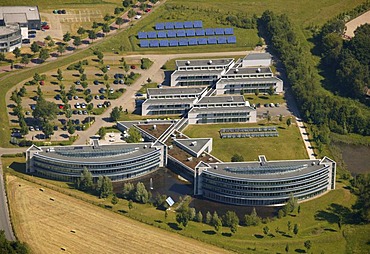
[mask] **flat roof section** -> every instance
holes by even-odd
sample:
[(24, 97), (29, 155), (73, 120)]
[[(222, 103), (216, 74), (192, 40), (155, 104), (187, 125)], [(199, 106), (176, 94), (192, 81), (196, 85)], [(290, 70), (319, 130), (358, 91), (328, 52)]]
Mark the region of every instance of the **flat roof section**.
[(182, 99), (176, 98), (178, 99), (148, 99), (143, 102), (143, 104), (158, 105), (164, 105), (173, 104), (171, 105), (180, 104), (193, 104), (196, 99), (197, 98), (189, 99)]
[(9, 26), (9, 25), (7, 26), (0, 26), (0, 36), (5, 35), (7, 35), (15, 32), (19, 30), (20, 30), (20, 29), (18, 25), (14, 26), (16, 25)]
[(203, 91), (207, 89), (203, 87), (194, 87), (185, 88), (179, 87), (176, 87), (172, 88), (148, 88), (147, 90), (147, 94), (150, 95), (164, 95), (191, 94), (199, 94), (203, 92)]
[(265, 78), (244, 78), (232, 79), (222, 78), (216, 83), (219, 84), (254, 84), (269, 83), (273, 84), (274, 83), (281, 81), (279, 78), (275, 77), (267, 77)]
[(224, 75), (247, 74), (272, 74), (270, 67), (245, 67), (237, 68), (233, 67), (224, 74)]
[(204, 147), (211, 139), (212, 138), (191, 138), (189, 139), (174, 139), (175, 144), (178, 143), (197, 154), (201, 151)]
[(272, 55), (269, 53), (251, 53), (249, 54), (244, 57), (244, 60), (267, 60), (272, 59)]
[(245, 100), (243, 96), (239, 95), (234, 95), (232, 96), (211, 96), (203, 97), (197, 104), (197, 105), (202, 104), (217, 103), (221, 103), (236, 102), (245, 102)]
[(2, 16), (4, 16), (4, 20), (6, 24), (15, 23), (27, 23), (27, 21), (28, 21), (25, 13), (16, 13), (12, 14), (6, 13)]
[(320, 163), (320, 160), (293, 160), (289, 161), (276, 161), (256, 162), (216, 163), (209, 163), (210, 167), (208, 170), (213, 173), (238, 178), (261, 180), (265, 179), (270, 180), (276, 180), (294, 177), (307, 174), (318, 170), (324, 167), (324, 165)]
[[(215, 74), (216, 75), (221, 75), (221, 74), (223, 70), (178, 70), (174, 71), (172, 75), (173, 75), (188, 76), (201, 75), (203, 76)], [(185, 81), (187, 80), (182, 80)]]
[(3, 20), (4, 20), (4, 14), (25, 14), (28, 21), (29, 20), (40, 20), (40, 18), (39, 11), (37, 6), (1, 6), (0, 9), (0, 19)]
[(238, 107), (218, 107), (200, 108), (193, 108), (189, 111), (190, 115), (192, 113), (220, 113), (237, 112), (248, 112), (255, 111), (255, 109), (251, 107), (247, 106), (240, 107), (240, 106)]
[(178, 67), (191, 66), (195, 67), (196, 66), (227, 66), (233, 62), (235, 60), (232, 58), (226, 58), (224, 59), (201, 59), (195, 60), (197, 59), (191, 60), (176, 60), (176, 66)]

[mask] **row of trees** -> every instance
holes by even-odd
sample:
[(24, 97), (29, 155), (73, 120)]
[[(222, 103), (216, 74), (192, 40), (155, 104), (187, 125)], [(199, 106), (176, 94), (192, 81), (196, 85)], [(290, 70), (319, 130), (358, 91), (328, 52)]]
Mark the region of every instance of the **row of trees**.
[(7, 240), (5, 234), (4, 230), (0, 230), (0, 253), (4, 253), (5, 254), (9, 253), (14, 254), (25, 254), (29, 253), (29, 249), (28, 248), (24, 243), (20, 243), (19, 241), (11, 241)]
[(109, 177), (105, 176), (99, 176), (98, 180), (95, 183), (91, 172), (86, 168), (84, 168), (79, 179), (78, 179), (76, 183), (76, 187), (81, 190), (91, 192), (95, 192), (101, 198), (106, 198), (110, 195), (113, 194), (113, 187), (112, 182)]
[(130, 200), (132, 200), (136, 202), (144, 204), (148, 203), (151, 198), (151, 192), (147, 191), (145, 186), (142, 182), (138, 182), (135, 187), (133, 183), (125, 183), (123, 187), (122, 195), (125, 199)]
[(354, 193), (358, 196), (358, 200), (354, 206), (354, 208), (357, 214), (356, 218), (360, 218), (362, 222), (369, 223), (370, 223), (370, 174), (359, 174), (351, 180), (351, 183), (354, 188)]
[(259, 21), (259, 30), (264, 35), (283, 64), (287, 73), (287, 81), (291, 86), (301, 112), (305, 120), (317, 125), (320, 133), (321, 127), (326, 126), (332, 131), (340, 133), (347, 133), (351, 132), (366, 135), (370, 135), (370, 118), (369, 113), (364, 111), (357, 103), (351, 100), (332, 95), (321, 86), (315, 67), (311, 61), (311, 54), (306, 48), (301, 46), (297, 35), (287, 15), (277, 15), (270, 11), (265, 11)]

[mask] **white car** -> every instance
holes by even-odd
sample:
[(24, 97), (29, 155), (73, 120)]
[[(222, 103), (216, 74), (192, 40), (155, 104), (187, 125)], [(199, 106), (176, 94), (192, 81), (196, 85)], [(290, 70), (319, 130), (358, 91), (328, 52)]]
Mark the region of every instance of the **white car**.
[(140, 15), (136, 15), (135, 18), (136, 19), (138, 20), (139, 19), (143, 16)]
[(75, 106), (75, 108), (79, 109), (81, 107), (79, 103), (76, 103)]

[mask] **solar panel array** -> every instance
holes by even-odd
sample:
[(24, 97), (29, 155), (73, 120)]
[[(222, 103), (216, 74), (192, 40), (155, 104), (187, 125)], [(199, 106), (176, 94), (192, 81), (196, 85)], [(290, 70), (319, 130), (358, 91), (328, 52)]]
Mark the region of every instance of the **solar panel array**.
[(202, 45), (227, 44), (231, 44), (235, 43), (235, 38), (230, 38), (230, 36), (228, 37), (213, 37), (191, 38), (182, 38), (174, 39), (152, 40), (140, 40), (139, 44), (141, 48), (156, 47), (166, 47), (171, 46), (169, 47), (178, 46), (191, 46)]
[(239, 174), (262, 175), (260, 174), (281, 174), (294, 172), (302, 170), (308, 167), (308, 165), (307, 164), (304, 164), (300, 165), (285, 165), (277, 166), (279, 165), (263, 166), (258, 166), (260, 167), (255, 166), (237, 167), (233, 168), (229, 167), (225, 168), (225, 171), (228, 171), (232, 173)]
[(255, 127), (237, 128), (224, 128), (220, 129), (220, 131), (221, 133), (226, 132), (224, 133), (247, 132), (262, 132), (277, 131), (277, 130), (276, 126), (272, 126), (268, 127)]
[[(154, 26), (156, 31), (144, 32), (138, 32), (137, 37), (140, 41), (139, 46), (143, 48), (156, 47), (164, 47), (187, 46), (205, 45), (226, 44), (236, 44), (236, 39), (233, 28), (209, 28), (203, 29), (202, 21), (186, 21), (184, 22), (170, 22), (158, 23)], [(199, 38), (193, 38), (195, 37), (201, 37)]]
[(243, 138), (260, 137), (277, 137), (279, 136), (278, 132), (253, 132), (249, 133), (221, 133), (220, 135), (222, 139), (227, 138)]

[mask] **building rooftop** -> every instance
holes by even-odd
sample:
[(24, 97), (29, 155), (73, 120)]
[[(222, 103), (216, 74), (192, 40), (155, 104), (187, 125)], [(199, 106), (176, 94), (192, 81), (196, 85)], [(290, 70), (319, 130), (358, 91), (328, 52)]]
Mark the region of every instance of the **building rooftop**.
[(151, 88), (147, 89), (147, 94), (152, 96), (159, 95), (168, 95), (187, 94), (198, 94), (207, 89), (203, 87), (193, 87), (185, 88), (179, 87), (175, 87), (173, 88)]
[(249, 83), (247, 84), (252, 84), (257, 83), (255, 84), (266, 83), (274, 83), (278, 81), (282, 81), (278, 78), (276, 77), (267, 77), (263, 78), (247, 78), (229, 79), (223, 78), (218, 81), (217, 84), (244, 84)]
[(15, 13), (11, 14), (7, 13), (4, 13), (4, 20), (6, 24), (15, 23), (27, 23), (27, 18), (25, 13)]
[(313, 172), (324, 167), (324, 165), (320, 163), (320, 160), (310, 160), (305, 160), (277, 161), (266, 161), (246, 162), (242, 162), (214, 163), (209, 163), (210, 167), (207, 171), (217, 174), (238, 178), (242, 178), (256, 180), (272, 180), (285, 179), (301, 175), (305, 175), (309, 173)]
[(178, 143), (190, 150), (197, 154), (197, 153), (201, 151), (204, 147), (211, 139), (212, 138), (191, 138), (187, 139), (174, 139), (174, 143), (176, 144)]
[[(40, 16), (39, 14), (38, 7), (36, 6), (1, 6), (0, 9), (0, 20), (4, 20), (5, 15), (8, 14), (14, 15), (15, 14), (25, 14), (27, 20), (40, 20)], [(17, 21), (15, 22), (19, 22), (21, 21)]]
[(201, 108), (193, 108), (188, 112), (191, 113), (217, 113), (238, 112), (250, 112), (255, 110), (255, 109), (249, 106), (241, 106), (243, 107), (237, 106), (239, 107), (219, 107)]
[(227, 66), (233, 62), (235, 60), (232, 58), (226, 58), (224, 59), (203, 59), (185, 60), (176, 60), (176, 66), (178, 67), (191, 66), (195, 67), (196, 66)]
[(187, 99), (189, 98), (180, 99), (182, 98), (179, 98), (175, 99), (148, 99), (143, 102), (143, 104), (157, 105), (166, 104), (193, 104), (196, 99), (197, 101), (197, 98)]
[(6, 26), (0, 26), (0, 36), (6, 35), (16, 32), (20, 30), (18, 25), (8, 25)]
[(229, 103), (231, 102), (236, 103), (241, 102), (245, 102), (245, 100), (243, 96), (239, 95), (232, 95), (228, 96), (210, 96), (204, 97), (200, 100), (198, 101), (197, 105), (201, 104), (218, 103)]
[(149, 143), (137, 143), (133, 144), (123, 144), (101, 145), (97, 147), (92, 146), (88, 145), (81, 146), (55, 147), (39, 147), (43, 150), (37, 154), (58, 160), (62, 160), (67, 161), (71, 163), (75, 162), (96, 163), (114, 161), (129, 159), (135, 157), (147, 154), (156, 150), (155, 146), (151, 148)]
[(247, 55), (246, 55), (243, 60), (265, 60), (273, 58), (271, 57), (273, 56), (269, 53), (251, 53)]
[[(203, 76), (212, 74), (217, 75), (221, 75), (221, 74), (223, 70), (219, 69), (220, 70), (178, 70), (174, 71), (172, 75), (177, 74), (177, 75), (186, 76), (202, 75)], [(187, 80), (182, 80), (185, 81)]]
[(251, 74), (272, 74), (270, 67), (245, 67), (237, 68), (233, 67), (224, 74), (225, 75), (234, 75)]

